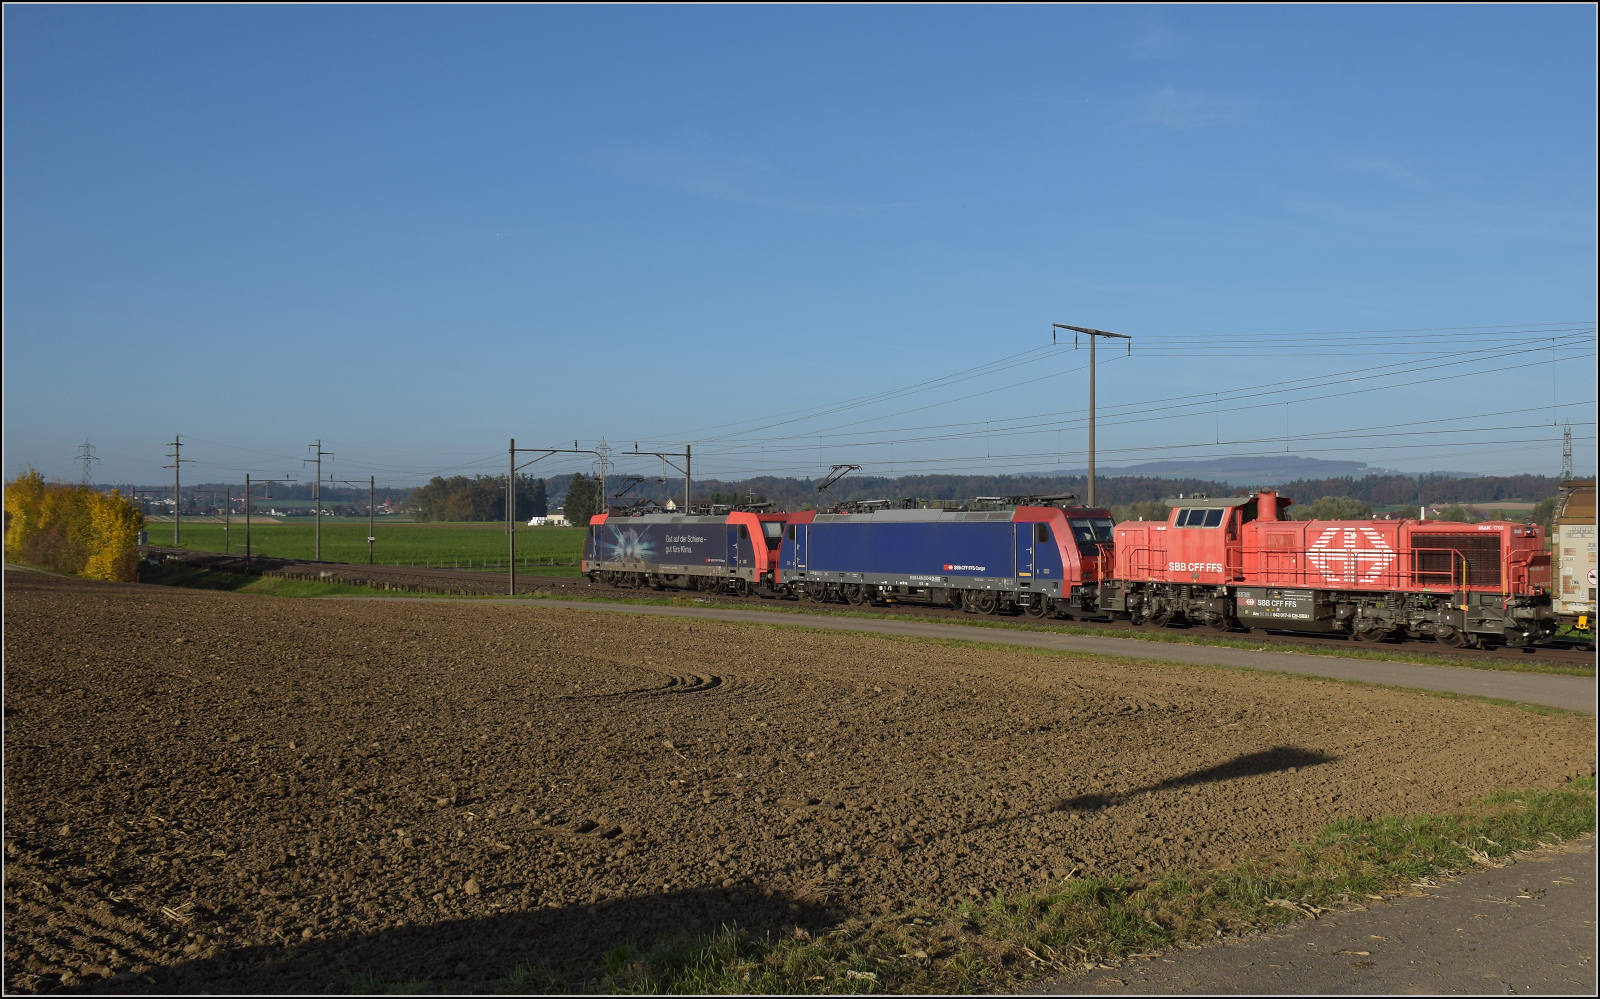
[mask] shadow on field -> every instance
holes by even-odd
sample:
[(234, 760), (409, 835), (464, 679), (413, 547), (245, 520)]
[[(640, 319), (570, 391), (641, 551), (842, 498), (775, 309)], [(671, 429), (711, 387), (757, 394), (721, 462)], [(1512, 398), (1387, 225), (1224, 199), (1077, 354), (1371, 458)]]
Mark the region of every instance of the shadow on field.
[(240, 589), (258, 579), (257, 575), (244, 573), (242, 559), (236, 560), (239, 564), (239, 571), (227, 571), (175, 559), (168, 559), (158, 563), (147, 563), (141, 567), (139, 579), (140, 583), (198, 589), (231, 591)]
[[(594, 978), (607, 952), (629, 942), (643, 949), (675, 938), (735, 926), (754, 935), (793, 935), (797, 927), (813, 934), (838, 922), (844, 912), (820, 900), (742, 889), (702, 888), (560, 907), (509, 912), (391, 928), (367, 934), (291, 940), (282, 944), (235, 948), (218, 956), (147, 971), (145, 985), (107, 985), (93, 991), (146, 991), (151, 979), (157, 991), (266, 992), (384, 991), (386, 986), (427, 981), (455, 992), (499, 985), (512, 991), (539, 990), (545, 971), (582, 990), (584, 977)], [(514, 900), (521, 885), (506, 885), (499, 896)], [(492, 904), (498, 894), (491, 886), (484, 898)]]
[[(1336, 761), (1337, 757), (1292, 746), (1279, 746), (1271, 749), (1241, 755), (1219, 764), (1123, 792), (1086, 794), (1059, 800), (1037, 811), (1043, 813), (1100, 811), (1148, 792), (1177, 789), (1197, 785), (1294, 770)], [(976, 831), (1023, 820), (1036, 813), (1031, 809), (1026, 815), (1005, 817), (972, 824), (966, 831)]]
[(1046, 811), (1099, 811), (1146, 792), (1177, 789), (1196, 785), (1301, 769), (1335, 761), (1336, 757), (1291, 746), (1281, 746), (1270, 749), (1242, 755), (1216, 765), (1124, 792), (1108, 794), (1087, 794), (1057, 801)]

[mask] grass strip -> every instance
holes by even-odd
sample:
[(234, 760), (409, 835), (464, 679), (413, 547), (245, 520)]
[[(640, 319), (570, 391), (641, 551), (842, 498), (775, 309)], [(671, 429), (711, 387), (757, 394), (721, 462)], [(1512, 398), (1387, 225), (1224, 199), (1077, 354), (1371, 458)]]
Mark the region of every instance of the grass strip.
[(1374, 681), (1262, 668), (1211, 663), (1181, 663), (1114, 653), (1088, 652), (992, 642), (979, 639), (888, 634), (865, 630), (857, 631), (736, 621), (718, 621), (718, 623), (757, 628), (782, 628), (826, 636), (851, 635), (891, 642), (911, 642), (1016, 654), (1066, 657), (1078, 662), (1107, 662), (1123, 665), (1151, 666), (1166, 669), (1179, 668), (1229, 670), (1256, 676), (1269, 676), (1291, 680), (1341, 684), (1349, 686), (1392, 690), (1443, 699), (1471, 701), (1512, 708), (1540, 715), (1568, 715), (1582, 713), (1570, 709), (1488, 696), (1379, 683)]
[(766, 601), (757, 608), (686, 596), (658, 597), (571, 596), (551, 594), (535, 594), (539, 598), (639, 605), (701, 607), (827, 617), (943, 624), (972, 628), (1032, 632), (1045, 634), (1099, 637), (1136, 641), (1238, 649), (1246, 651), (1284, 652), (1302, 655), (1473, 668), (1485, 670), (1596, 677), (1595, 668), (1541, 663), (1523, 663), (1466, 656), (1306, 645), (1263, 638), (1236, 638), (1192, 635), (1181, 632), (1119, 629), (1080, 624), (1057, 624), (1043, 625), (1004, 620), (936, 617), (921, 615), (849, 611)]
[(1377, 899), (1413, 893), (1418, 882), (1492, 865), (1510, 854), (1595, 831), (1595, 777), (1583, 775), (1555, 789), (1495, 794), (1463, 813), (1339, 819), (1325, 827), (1315, 839), (1273, 856), (1206, 871), (1175, 871), (1144, 879), (1117, 876), (1069, 878), (1047, 893), (962, 900), (947, 910), (915, 909), (880, 918), (847, 920), (823, 935), (755, 936), (730, 925), (711, 933), (673, 935), (645, 949), (623, 942), (593, 967), (566, 969), (520, 965), (501, 979), (473, 984), (383, 980), (369, 972), (346, 979), (347, 992), (485, 992), (734, 994), (739, 993), (847, 994), (961, 992), (1015, 988), (1035, 979), (1083, 973), (1139, 956), (1277, 926)]
[[(856, 611), (787, 601), (765, 600), (757, 609), (764, 612), (857, 619), (949, 624), (963, 627), (1109, 638), (1136, 641), (1378, 661), (1450, 666), (1487, 670), (1592, 677), (1598, 672), (1592, 667), (1516, 662), (1480, 657), (1369, 649), (1305, 645), (1262, 638), (1239, 638), (1159, 630), (1116, 629), (1079, 623), (1034, 624), (1029, 622), (987, 618), (934, 618), (924, 615)], [(530, 592), (537, 584), (530, 581), (524, 599), (545, 598), (647, 606), (707, 607), (750, 611), (749, 606), (687, 595), (623, 596), (617, 591), (591, 595), (564, 595)], [(306, 587), (272, 589), (269, 595), (302, 596), (395, 595), (391, 590), (306, 581)], [(166, 584), (261, 593), (269, 591), (242, 585), (203, 585), (198, 582), (174, 582)], [(453, 599), (504, 600), (504, 594), (435, 594)], [(426, 591), (408, 591), (408, 596), (429, 596)], [(147, 574), (145, 581), (158, 582)], [(575, 583), (580, 578), (573, 569)]]
[[(1125, 640), (1372, 661), (1460, 667), (1497, 671), (1590, 677), (1597, 675), (1594, 668), (1415, 653), (1333, 648), (1256, 639), (1193, 636), (1180, 633), (1114, 629), (1080, 624), (1041, 625), (990, 619), (973, 620), (905, 614), (857, 612), (801, 606), (768, 601), (756, 608), (683, 595), (661, 597), (596, 595), (573, 595), (527, 592), (515, 598), (521, 600), (557, 599), (608, 604), (721, 609), (862, 620), (944, 624), (966, 628), (1111, 638)], [(364, 596), (496, 601), (509, 599), (505, 594), (454, 594), (408, 591), (398, 595), (396, 591), (357, 585), (250, 575), (185, 564), (175, 560), (145, 567), (140, 578), (148, 583), (289, 597)]]

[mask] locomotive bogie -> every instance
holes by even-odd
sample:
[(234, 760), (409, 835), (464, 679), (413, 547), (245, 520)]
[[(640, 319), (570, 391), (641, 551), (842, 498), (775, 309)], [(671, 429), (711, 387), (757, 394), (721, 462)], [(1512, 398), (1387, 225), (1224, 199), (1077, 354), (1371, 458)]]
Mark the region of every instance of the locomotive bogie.
[(1359, 641), (1376, 642), (1403, 635), (1413, 639), (1430, 638), (1450, 646), (1533, 645), (1546, 643), (1554, 635), (1555, 621), (1547, 602), (1535, 597), (1513, 597), (1470, 592), (1462, 605), (1436, 594), (1398, 591), (1385, 593), (1255, 587), (1206, 587), (1189, 584), (1108, 584), (1101, 588), (1103, 609), (1140, 625), (1163, 626), (1179, 622), (1223, 632), (1235, 628), (1346, 635)]

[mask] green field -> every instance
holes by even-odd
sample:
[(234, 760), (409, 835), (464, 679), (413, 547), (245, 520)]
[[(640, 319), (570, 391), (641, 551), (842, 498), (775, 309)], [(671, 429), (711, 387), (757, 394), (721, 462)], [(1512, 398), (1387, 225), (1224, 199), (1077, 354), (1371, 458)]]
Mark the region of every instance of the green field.
[[(380, 519), (375, 532), (374, 561), (384, 564), (478, 568), (486, 562), (504, 564), (507, 547), (504, 523), (387, 523)], [(519, 565), (528, 559), (529, 569), (555, 575), (576, 575), (585, 531), (581, 528), (519, 526), (517, 530), (517, 555)], [(298, 559), (314, 558), (314, 523), (255, 524), (251, 528), (251, 545), (254, 555)], [(367, 559), (367, 520), (324, 522), (322, 529), (322, 560), (330, 562), (365, 563)], [(226, 546), (224, 524), (184, 522), (181, 547), (197, 551), (244, 553), (245, 538), (244, 519), (235, 517)], [(147, 526), (152, 545), (171, 546), (171, 522)]]

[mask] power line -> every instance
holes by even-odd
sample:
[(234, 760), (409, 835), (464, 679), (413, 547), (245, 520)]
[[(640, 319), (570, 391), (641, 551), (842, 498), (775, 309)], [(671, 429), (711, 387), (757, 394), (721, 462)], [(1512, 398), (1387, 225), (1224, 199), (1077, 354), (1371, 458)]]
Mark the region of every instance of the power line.
[[(924, 391), (951, 380), (966, 380), (1025, 364), (1050, 348), (1036, 348), (992, 362), (881, 393), (875, 393), (842, 402), (777, 414), (788, 419), (762, 427), (751, 427), (741, 433), (749, 433), (865, 405), (910, 393)], [(1211, 340), (1222, 341), (1232, 337), (1281, 340), (1289, 338), (1384, 335), (1386, 344), (1395, 342), (1394, 334), (1409, 333), (1420, 334), (1423, 340), (1433, 335), (1440, 339), (1458, 339), (1461, 331), (1486, 331), (1528, 334), (1556, 331), (1577, 332), (1593, 332), (1593, 320), (1582, 323), (1560, 323), (1510, 324), (1490, 326), (1440, 327), (1388, 330), (1338, 331), (1274, 334), (1224, 334), (1209, 336)], [(756, 422), (761, 418), (746, 420), (667, 435), (662, 440), (691, 438), (706, 431), (737, 427)], [(1168, 340), (1190, 342), (1185, 338), (1164, 337), (1158, 334), (1151, 337), (1152, 344)], [(702, 443), (718, 439), (701, 437)], [(1149, 353), (1141, 348), (1141, 357)]]
[[(1419, 371), (1450, 367), (1461, 364), (1500, 360), (1501, 354), (1430, 365), (1420, 365), (1393, 371), (1394, 365), (1384, 365), (1297, 380), (1305, 382), (1325, 382), (1290, 388), (1280, 388), (1252, 391), (1248, 389), (1225, 390), (1221, 394), (1231, 395), (1230, 402), (1283, 394), (1290, 391), (1312, 391), (1335, 384), (1412, 374)], [(1129, 417), (1152, 413), (1166, 414), (1142, 419), (1116, 419), (1108, 421), (1108, 425), (1128, 425), (1183, 417), (1191, 414), (1184, 411), (1214, 403), (1215, 393), (1207, 392), (1188, 397), (1156, 401), (1164, 404), (1133, 403), (1110, 407), (1123, 410), (1120, 416)], [(1407, 381), (1406, 387), (1542, 365), (1547, 361), (1539, 360), (1517, 365), (1498, 365), (1487, 369)], [(1394, 385), (1379, 385), (1295, 399), (1302, 403), (1390, 389)], [(978, 437), (980, 432), (973, 430), (962, 434), (935, 435), (912, 439), (896, 438), (893, 443), (924, 443), (936, 440)], [(1222, 411), (1237, 412), (1280, 403), (1269, 402), (1242, 406), (1231, 406)], [(817, 445), (795, 443), (790, 450), (805, 450)], [(767, 447), (778, 446), (778, 440), (762, 439), (758, 442)], [(950, 426), (971, 426), (994, 421), (971, 421)], [(887, 444), (889, 440), (878, 438), (861, 444)], [(725, 448), (715, 454), (738, 453), (737, 448)], [(1079, 421), (1075, 418), (1068, 421), (1064, 426), (1077, 426)], [(1063, 425), (1053, 422), (1046, 429), (1054, 430)], [(1015, 433), (1019, 428), (1008, 428), (1001, 433)], [(759, 441), (742, 442), (748, 448)], [(991, 432), (985, 429), (981, 434), (988, 437)], [(1057, 414), (1042, 414), (1038, 419)], [(1527, 353), (1521, 350), (1507, 353)], [(1133, 408), (1144, 404), (1144, 409)]]
[[(1438, 364), (1426, 364), (1415, 362), (1397, 362), (1305, 377), (1277, 383), (1279, 387), (1262, 391), (1252, 391), (1253, 386), (1219, 393), (1231, 396), (1229, 401), (1306, 391), (1350, 381), (1402, 376), (1429, 369), (1496, 360), (1502, 357), (1527, 352), (1521, 348), (1536, 342), (1543, 351), (1543, 338), (1525, 343), (1506, 344), (1471, 351), (1472, 357), (1461, 357), (1460, 352), (1440, 354), (1428, 359), (1455, 358)], [(1107, 407), (1113, 415), (1131, 416), (1143, 413), (1168, 413), (1155, 419), (1168, 419), (1187, 415), (1181, 411), (1214, 402), (1217, 393), (1205, 392), (1190, 396), (1170, 397)], [(1016, 388), (1064, 373), (1060, 372), (1048, 375), (901, 412), (899, 416)], [(1065, 426), (1078, 426), (1077, 409), (1064, 413), (1042, 414), (1038, 417), (1025, 417), (1012, 419), (1043, 419), (1072, 414)], [(747, 445), (785, 442), (794, 438), (755, 438), (739, 442)], [(1510, 370), (1533, 365), (1497, 366), (1487, 371), (1471, 372), (1455, 377)], [(1355, 393), (1347, 392), (1304, 398), (1296, 401), (1315, 401)], [(1272, 402), (1243, 407), (1233, 406), (1226, 411), (1232, 412), (1278, 403)], [(972, 421), (955, 426), (973, 426), (982, 422), (988, 428), (992, 420)], [(1434, 378), (1408, 382), (1408, 386), (1427, 383), (1445, 379)], [(1112, 425), (1151, 421), (1152, 420), (1114, 420)], [(1395, 386), (1375, 386), (1358, 392), (1385, 389)], [(889, 442), (880, 438), (867, 443), (885, 444)], [(815, 445), (795, 444), (796, 449)], [(1060, 425), (1052, 424), (1050, 429), (1059, 429)], [(897, 439), (894, 443), (913, 443)], [(812, 434), (804, 434), (803, 438), (813, 438)], [(976, 436), (976, 430), (967, 435)], [(827, 428), (836, 431), (841, 427)]]

